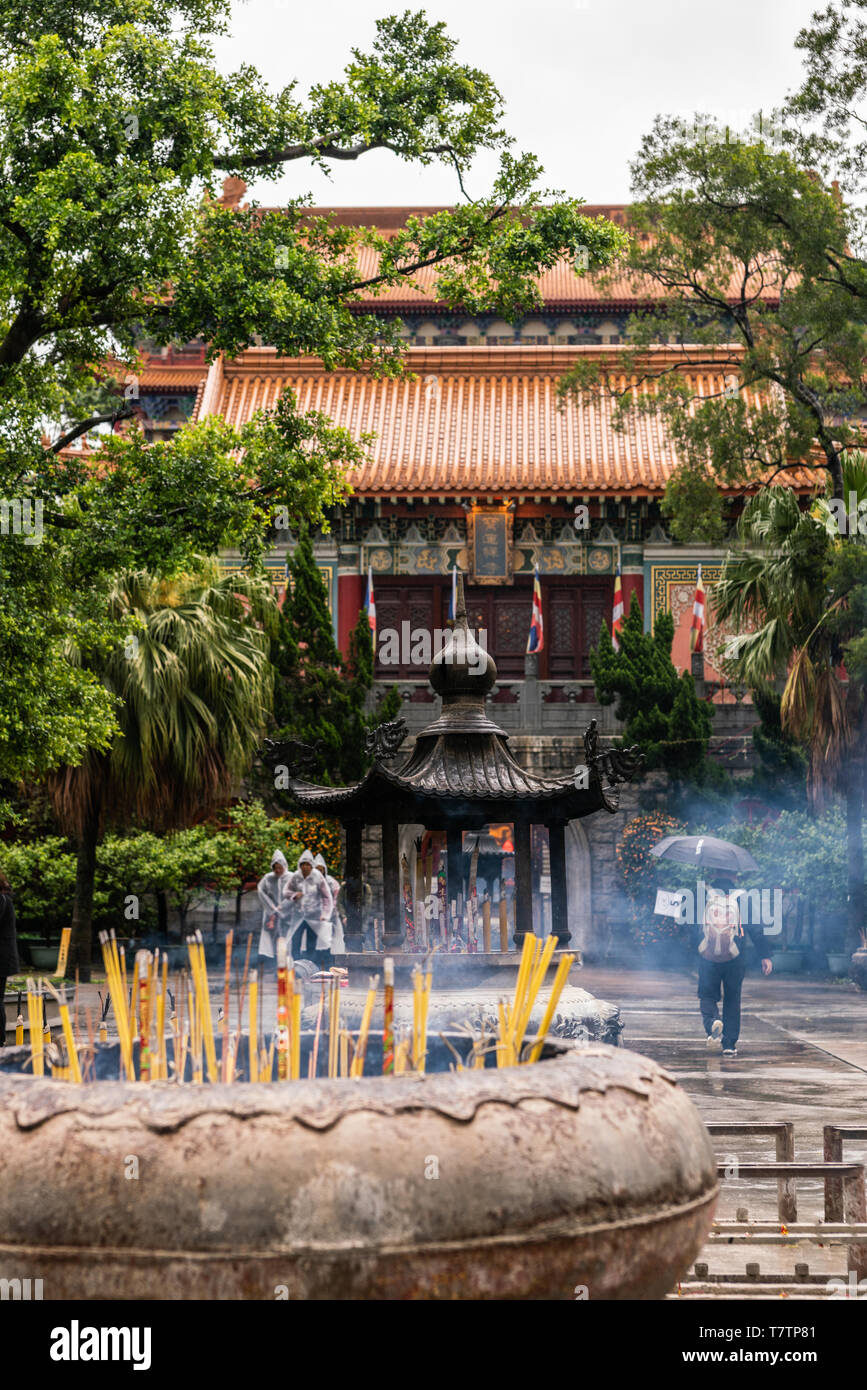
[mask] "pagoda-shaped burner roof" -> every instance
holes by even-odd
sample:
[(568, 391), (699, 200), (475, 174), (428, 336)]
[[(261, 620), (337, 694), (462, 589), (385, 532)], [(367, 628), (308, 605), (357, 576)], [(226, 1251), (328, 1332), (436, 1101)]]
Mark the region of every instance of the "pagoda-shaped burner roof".
[[(617, 775), (604, 754), (597, 765), (595, 720), (586, 734), (587, 774), (577, 785), (574, 772), (557, 775), (538, 774), (522, 767), (510, 752), (507, 734), (487, 716), (485, 701), (497, 678), (495, 662), (468, 630), (462, 576), (458, 578), (455, 622), (430, 669), (430, 683), (442, 698), (441, 716), (418, 735), (412, 753), (398, 770), (385, 765), (406, 735), (403, 720), (374, 730), (370, 739), (375, 761), (363, 780), (345, 787), (326, 787), (291, 777), (289, 784), (295, 802), (309, 810), (371, 824), (390, 819), (421, 822), (432, 828), (459, 818), (467, 828), (518, 813), (539, 823), (577, 819), (604, 808), (612, 812), (617, 806), (616, 782), (626, 778)], [(284, 761), (279, 745), (270, 749), (269, 762)]]

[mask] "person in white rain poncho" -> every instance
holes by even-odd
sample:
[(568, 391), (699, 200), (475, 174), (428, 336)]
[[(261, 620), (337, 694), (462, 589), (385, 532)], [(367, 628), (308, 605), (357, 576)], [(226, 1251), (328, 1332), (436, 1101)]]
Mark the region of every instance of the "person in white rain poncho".
[(283, 852), (277, 849), (272, 857), (271, 870), (258, 883), (257, 890), (263, 909), (259, 948), (259, 957), (274, 958), (276, 954), (276, 940), (285, 936), (292, 913), (292, 906), (284, 897), (284, 888), (289, 876), (287, 860)]
[(313, 960), (321, 969), (327, 966), (331, 948), (333, 903), (331, 891), (325, 877), (315, 865), (312, 853), (306, 849), (300, 856), (296, 871), (288, 876), (283, 895), (292, 908), (289, 923), (290, 953), (298, 958)]
[(332, 876), (328, 874), (326, 862), (320, 852), (315, 857), (314, 862), (315, 866), (324, 876), (331, 892), (334, 905), (332, 917), (332, 933), (331, 952), (335, 955), (341, 955), (345, 953), (345, 944), (343, 930), (343, 921), (338, 902), (338, 896), (340, 888), (339, 882)]

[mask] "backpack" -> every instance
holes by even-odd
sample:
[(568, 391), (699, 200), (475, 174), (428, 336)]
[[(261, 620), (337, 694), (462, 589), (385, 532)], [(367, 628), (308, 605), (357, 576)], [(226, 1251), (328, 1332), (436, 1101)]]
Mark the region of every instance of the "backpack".
[(743, 935), (738, 904), (731, 894), (714, 891), (708, 895), (705, 908), (702, 940), (699, 946), (699, 952), (705, 959), (720, 963), (735, 959), (740, 953), (736, 938)]

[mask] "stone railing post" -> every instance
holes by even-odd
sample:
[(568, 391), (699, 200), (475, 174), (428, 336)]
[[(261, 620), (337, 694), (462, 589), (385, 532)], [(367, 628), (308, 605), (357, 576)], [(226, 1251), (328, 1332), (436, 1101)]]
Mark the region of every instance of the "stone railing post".
[(691, 658), (691, 672), (694, 680), (697, 698), (704, 698), (706, 690), (704, 656), (703, 652), (693, 652)]
[(524, 660), (524, 678), (521, 692), (520, 713), (522, 730), (531, 733), (540, 733), (542, 725), (542, 708), (541, 689), (538, 677), (538, 653), (526, 653)]

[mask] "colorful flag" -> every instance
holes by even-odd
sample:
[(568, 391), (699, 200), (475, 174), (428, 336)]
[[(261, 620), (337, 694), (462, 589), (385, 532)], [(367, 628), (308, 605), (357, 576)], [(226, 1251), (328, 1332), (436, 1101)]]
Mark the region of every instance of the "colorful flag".
[(624, 611), (621, 572), (621, 567), (618, 562), (616, 572), (611, 634), (614, 651), (619, 653), (620, 647), (620, 636), (623, 627)]
[(373, 579), (372, 574), (372, 567), (369, 565), (367, 591), (365, 601), (365, 607), (367, 614), (371, 635), (375, 649), (376, 629), (376, 612)]
[(705, 624), (705, 595), (703, 587), (701, 564), (698, 565), (697, 578), (690, 635), (690, 650), (694, 653), (703, 653), (703, 640)]
[(536, 653), (542, 651), (544, 644), (544, 639), (540, 579), (537, 564), (534, 574), (534, 580), (532, 614), (527, 649), (527, 653)]
[(450, 620), (454, 620), (456, 616), (457, 582), (457, 572), (456, 565), (453, 565), (452, 574), (452, 582), (448, 616)]

